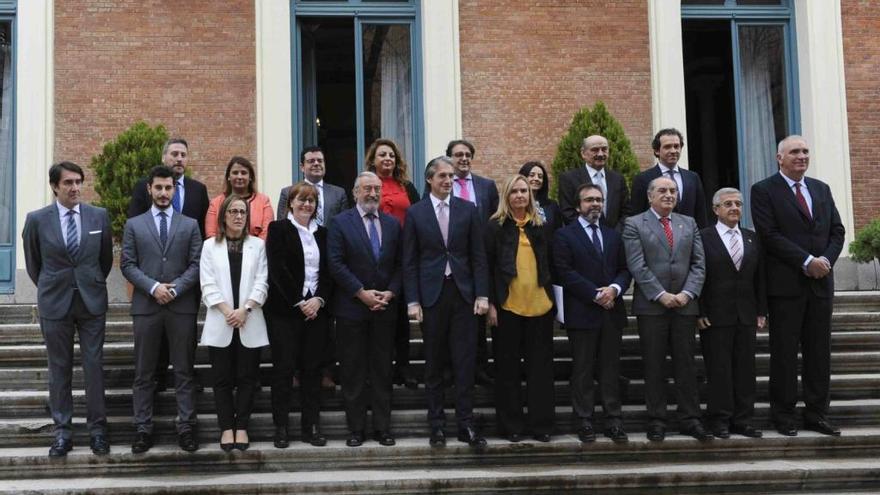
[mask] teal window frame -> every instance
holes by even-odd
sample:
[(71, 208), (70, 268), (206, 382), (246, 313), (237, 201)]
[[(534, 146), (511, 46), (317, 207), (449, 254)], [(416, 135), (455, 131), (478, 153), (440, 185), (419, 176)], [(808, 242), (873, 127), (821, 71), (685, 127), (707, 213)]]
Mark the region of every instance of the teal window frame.
[[(11, 123), (11, 139), (12, 165), (9, 172), (10, 176), (5, 178), (15, 183), (17, 169), (16, 165), (16, 113), (17, 63), (17, 0), (0, 0), (0, 22), (9, 22), (11, 26), (10, 30), (12, 47), (11, 52), (11, 69), (13, 73), (11, 89), (13, 95), (10, 119)], [(11, 201), (12, 209), (9, 228), (12, 235), (10, 236), (11, 242), (0, 244), (0, 294), (14, 294), (15, 286), (16, 260), (16, 242), (18, 229), (17, 224), (17, 193), (16, 188), (13, 184)]]

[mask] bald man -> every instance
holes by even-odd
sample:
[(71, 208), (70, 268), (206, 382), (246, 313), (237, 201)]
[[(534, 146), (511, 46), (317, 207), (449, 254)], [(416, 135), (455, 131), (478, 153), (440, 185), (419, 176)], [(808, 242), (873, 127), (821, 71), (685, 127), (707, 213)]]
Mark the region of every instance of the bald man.
[(584, 166), (569, 171), (559, 176), (558, 195), (559, 203), (565, 222), (569, 223), (577, 219), (579, 202), (577, 195), (578, 188), (584, 184), (594, 184), (600, 187), (605, 198), (601, 220), (606, 225), (619, 231), (623, 224), (623, 220), (626, 215), (625, 209), (628, 204), (628, 191), (625, 180), (621, 174), (606, 168), (609, 157), (609, 143), (605, 137), (598, 135), (593, 135), (584, 139), (580, 151), (581, 156), (584, 161)]

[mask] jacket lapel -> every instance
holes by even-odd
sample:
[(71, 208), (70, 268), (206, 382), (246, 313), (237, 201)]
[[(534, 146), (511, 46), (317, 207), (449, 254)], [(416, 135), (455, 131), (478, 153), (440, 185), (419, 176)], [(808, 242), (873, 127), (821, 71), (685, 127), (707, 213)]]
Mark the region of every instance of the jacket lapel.
[[(717, 229), (713, 225), (711, 232), (703, 241), (710, 244), (713, 249), (722, 254), (726, 262), (726, 263), (733, 272), (737, 272), (735, 265), (725, 242), (718, 233)], [(744, 263), (746, 251), (744, 246), (743, 248), (743, 263)], [(744, 238), (743, 240), (743, 245), (746, 243)]]
[[(671, 250), (667, 241), (664, 229), (660, 221), (655, 216), (652, 210), (649, 209), (643, 215), (643, 220), (647, 225), (648, 229), (653, 232), (666, 252), (671, 254)], [(673, 242), (675, 242), (674, 229), (675, 231), (675, 222), (670, 215), (670, 226), (673, 230)]]
[(573, 223), (577, 225), (576, 233), (575, 234), (585, 248), (592, 257), (599, 258), (599, 254), (596, 250), (586, 230), (580, 222), (579, 220), (575, 220)]
[(68, 260), (73, 261), (68, 252), (62, 231), (63, 226), (60, 217), (60, 212), (58, 208), (57, 203), (53, 202), (51, 210), (49, 210), (49, 214), (53, 216), (50, 219), (51, 229), (57, 240), (58, 244), (66, 254)]
[[(806, 223), (810, 223), (810, 220), (803, 211), (798, 203), (795, 195), (786, 181), (778, 171), (773, 178), (773, 182), (776, 188), (775, 195), (782, 197), (784, 201), (790, 204), (804, 221)], [(813, 199), (814, 203), (813, 211), (816, 211), (816, 199), (813, 194), (813, 190), (810, 189), (811, 198)], [(808, 183), (807, 187), (810, 187)]]
[(372, 259), (377, 262), (378, 261), (373, 254), (371, 242), (365, 225), (359, 211), (356, 208), (351, 210), (353, 212), (349, 217), (349, 221), (355, 232), (357, 232), (360, 239), (366, 251)]
[(158, 249), (160, 253), (164, 254), (156, 225), (152, 214), (152, 210), (150, 208), (142, 217), (143, 227), (150, 233), (155, 242)]

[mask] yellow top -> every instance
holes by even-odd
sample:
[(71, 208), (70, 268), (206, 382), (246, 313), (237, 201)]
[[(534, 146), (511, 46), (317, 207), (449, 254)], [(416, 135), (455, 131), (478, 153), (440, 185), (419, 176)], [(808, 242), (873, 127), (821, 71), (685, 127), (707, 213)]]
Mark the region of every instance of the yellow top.
[(537, 284), (538, 274), (536, 257), (524, 230), (524, 226), (531, 220), (528, 215), (523, 221), (516, 221), (519, 231), (519, 236), (516, 263), (517, 276), (510, 282), (508, 299), (503, 304), (503, 309), (523, 317), (542, 316), (552, 309), (552, 304), (545, 290)]

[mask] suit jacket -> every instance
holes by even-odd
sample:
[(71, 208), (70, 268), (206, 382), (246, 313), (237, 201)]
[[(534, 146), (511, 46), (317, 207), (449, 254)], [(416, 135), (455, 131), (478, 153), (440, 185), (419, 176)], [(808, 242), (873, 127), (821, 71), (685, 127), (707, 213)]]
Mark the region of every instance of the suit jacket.
[(198, 312), (199, 306), (198, 292), (199, 276), (199, 265), (202, 247), (202, 240), (198, 225), (194, 219), (169, 209), (172, 213), (169, 225), (165, 249), (162, 248), (158, 231), (151, 210), (130, 219), (125, 224), (120, 266), (123, 274), (135, 289), (132, 295), (131, 315), (146, 315), (155, 313), (163, 309), (150, 293), (155, 283), (173, 283), (178, 296), (165, 306), (169, 311), (185, 314), (194, 314)]
[(732, 326), (738, 324), (755, 326), (758, 315), (767, 316), (766, 287), (766, 279), (764, 269), (764, 257), (757, 234), (749, 229), (741, 228), (743, 253), (741, 268), (737, 270), (723, 240), (719, 235), (716, 227), (713, 225), (701, 230), (701, 234), (706, 262), (706, 276), (702, 292), (699, 299), (700, 315), (708, 318), (712, 326)]
[[(606, 212), (602, 218), (602, 222), (613, 228), (617, 228), (620, 232), (625, 217), (628, 213), (629, 202), (628, 191), (624, 177), (616, 171), (605, 168), (605, 178), (607, 193), (605, 208)], [(574, 222), (579, 215), (577, 211), (579, 200), (577, 196), (577, 188), (584, 184), (589, 184), (593, 181), (584, 165), (566, 172), (560, 176), (558, 186), (558, 195), (559, 205), (566, 223)]]
[[(301, 312), (294, 306), (304, 300), (302, 292), (305, 279), (304, 255), (301, 240), (298, 232), (288, 219), (272, 221), (269, 225), (269, 232), (266, 243), (266, 250), (269, 275), (269, 291), (264, 310), (271, 314), (294, 316), (301, 316)], [(325, 300), (325, 306), (330, 304), (333, 291), (333, 282), (328, 269), (327, 242), (327, 229), (320, 225), (314, 234), (320, 254), (318, 284), (315, 295)]]
[[(328, 227), (332, 218), (337, 214), (348, 208), (348, 199), (345, 190), (342, 188), (324, 181), (323, 184), (323, 226)], [(289, 191), (292, 186), (286, 186), (280, 191), (278, 205), (276, 212), (276, 220), (286, 220), (289, 211), (288, 206), (288, 197)]]
[(402, 247), (402, 232), (399, 222), (391, 216), (381, 212), (378, 213), (381, 227), (381, 242), (379, 259), (374, 256), (366, 228), (357, 208), (351, 208), (337, 215), (328, 230), (328, 265), (336, 287), (333, 297), (333, 312), (335, 316), (357, 321), (370, 319), (372, 312), (355, 295), (360, 289), (389, 290), (395, 295), (395, 301), (402, 297), (402, 284), (400, 262)]
[(589, 237), (579, 222), (575, 221), (556, 232), (554, 243), (554, 259), (559, 283), (563, 288), (563, 298), (564, 320), (568, 329), (601, 329), (605, 309), (594, 302), (598, 287), (606, 287), (612, 284), (617, 284), (621, 290), (610, 313), (613, 324), (621, 329), (627, 325), (627, 316), (622, 294), (628, 290), (632, 278), (627, 268), (624, 246), (620, 234), (614, 229), (600, 223), (603, 245), (602, 254), (598, 253)]
[[(196, 220), (202, 239), (205, 239), (205, 220), (209, 204), (209, 200), (206, 187), (202, 182), (184, 176), (184, 202), (181, 213), (186, 216)], [(127, 213), (129, 219), (146, 212), (152, 207), (152, 201), (147, 190), (147, 178), (143, 178), (136, 183), (133, 189)]]
[[(702, 181), (697, 173), (679, 167), (683, 186), (680, 203), (676, 205), (674, 212), (689, 216), (695, 219), (700, 230), (708, 226), (708, 210)], [(629, 214), (634, 215), (646, 211), (649, 207), (647, 196), (647, 188), (651, 181), (662, 175), (658, 164), (636, 175), (632, 182), (632, 193)]]
[[(520, 233), (515, 221), (507, 218), (501, 226), (496, 220), (490, 220), (487, 225), (485, 243), (487, 254), (487, 263), (489, 275), (489, 301), (499, 308), (505, 304), (508, 298), (510, 284), (517, 275), (516, 261), (519, 244)], [(534, 253), (537, 269), (537, 284), (545, 290), (549, 299), (553, 302), (554, 296), (552, 290), (552, 276), (550, 256), (550, 246), (553, 231), (543, 225), (539, 226), (529, 223), (524, 226), (524, 231)]]
[[(471, 177), (476, 197), (476, 204), (480, 218), (485, 226), (489, 219), (497, 210), (499, 202), (499, 197), (496, 183), (492, 180), (476, 174), (471, 173)], [(430, 193), (430, 187), (425, 187), (422, 197), (423, 200), (428, 197)]]
[(845, 231), (828, 184), (805, 176), (804, 181), (812, 199), (812, 220), (801, 212), (794, 194), (779, 172), (751, 186), (751, 207), (752, 217), (766, 254), (767, 279), (772, 282), (767, 286), (768, 296), (798, 296), (808, 289), (820, 297), (832, 297), (834, 292), (833, 272), (818, 281), (804, 275), (802, 265), (809, 255), (817, 257), (824, 256), (834, 266), (843, 246)]
[[(225, 317), (216, 305), (224, 302), (235, 308), (228, 251), (226, 239), (218, 243), (211, 237), (203, 243), (200, 262), (200, 279), (202, 298), (207, 309), (201, 340), (202, 345), (224, 348), (230, 345), (233, 335), (233, 327), (226, 324)], [(265, 302), (268, 290), (268, 273), (264, 242), (256, 236), (248, 236), (243, 243), (238, 307), (242, 308), (249, 299), (261, 305)], [(241, 342), (244, 347), (255, 348), (269, 345), (266, 324), (261, 307), (254, 307), (247, 317), (245, 324), (239, 333)]]
[(411, 206), (407, 211), (403, 239), (403, 280), (407, 303), (419, 303), (424, 307), (432, 307), (439, 298), (444, 279), (445, 265), (449, 263), (454, 281), (465, 300), (472, 304), (476, 297), (488, 297), (488, 274), (483, 235), (484, 225), (474, 204), (449, 195), (449, 216), (448, 245), (444, 244), (434, 208), (430, 196)]
[(698, 303), (695, 299), (700, 295), (705, 278), (705, 265), (704, 252), (699, 231), (694, 219), (688, 216), (674, 213), (670, 214), (671, 227), (673, 231), (673, 249), (669, 247), (662, 225), (651, 209), (626, 219), (622, 236), (626, 253), (628, 268), (635, 282), (632, 311), (636, 315), (664, 315), (668, 310), (655, 300), (663, 291), (674, 294), (684, 291), (690, 292), (695, 297), (685, 306), (674, 310), (683, 315), (698, 315)]
[(108, 213), (105, 209), (80, 203), (81, 227), (77, 256), (74, 260), (69, 255), (64, 240), (57, 202), (27, 214), (22, 236), (27, 273), (37, 288), (37, 301), (40, 317), (50, 319), (63, 319), (70, 309), (75, 287), (79, 290), (82, 299), (89, 313), (96, 316), (106, 312), (108, 305), (106, 279), (111, 269), (113, 260), (111, 227)]

